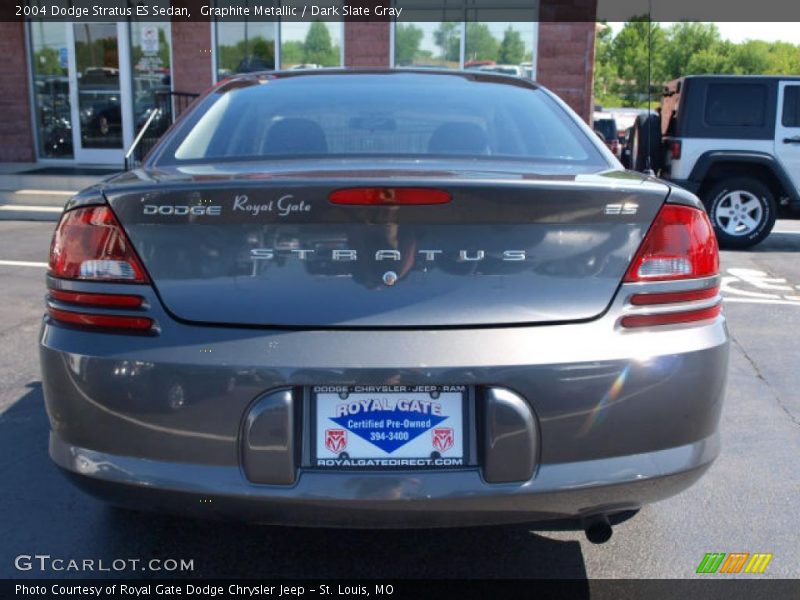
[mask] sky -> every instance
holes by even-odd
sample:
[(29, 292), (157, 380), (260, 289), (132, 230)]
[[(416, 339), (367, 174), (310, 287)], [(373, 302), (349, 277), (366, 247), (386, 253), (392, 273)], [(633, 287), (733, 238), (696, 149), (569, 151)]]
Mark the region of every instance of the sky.
[[(715, 23), (719, 30), (722, 38), (735, 43), (739, 43), (748, 39), (755, 40), (761, 40), (769, 42), (778, 41), (784, 41), (800, 45), (800, 28), (796, 22), (718, 22)], [(608, 23), (616, 35), (625, 23)], [(663, 22), (662, 26), (667, 27), (673, 23)]]

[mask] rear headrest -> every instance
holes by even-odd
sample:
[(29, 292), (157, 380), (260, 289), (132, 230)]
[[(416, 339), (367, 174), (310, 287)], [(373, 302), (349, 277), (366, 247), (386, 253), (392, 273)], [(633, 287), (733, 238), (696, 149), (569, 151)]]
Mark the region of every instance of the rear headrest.
[(429, 153), (440, 154), (459, 154), (480, 155), (488, 153), (488, 139), (484, 129), (475, 124), (466, 122), (449, 122), (438, 127), (431, 136), (428, 146)]
[(303, 118), (286, 118), (275, 122), (268, 131), (262, 146), (262, 154), (284, 154), (288, 155), (301, 154), (326, 154), (328, 149), (325, 135), (320, 125), (312, 120)]

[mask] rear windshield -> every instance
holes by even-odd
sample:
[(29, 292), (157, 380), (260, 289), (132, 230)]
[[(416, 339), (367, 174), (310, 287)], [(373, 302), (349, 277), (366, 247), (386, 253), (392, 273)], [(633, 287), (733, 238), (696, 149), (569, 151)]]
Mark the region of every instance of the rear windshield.
[(240, 81), (211, 94), (189, 117), (158, 160), (158, 164), (231, 161), (306, 157), (388, 156), (447, 156), (516, 159), (605, 167), (609, 165), (569, 114), (545, 93), (522, 85), (472, 81), (466, 78), (444, 75), (397, 74), (347, 75), (309, 75), (261, 82)]

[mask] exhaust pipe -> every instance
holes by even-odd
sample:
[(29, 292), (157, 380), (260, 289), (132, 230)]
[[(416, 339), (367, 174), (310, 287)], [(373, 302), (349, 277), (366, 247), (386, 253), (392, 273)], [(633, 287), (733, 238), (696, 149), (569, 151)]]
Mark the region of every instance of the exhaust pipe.
[(598, 515), (590, 518), (586, 521), (584, 528), (586, 537), (592, 544), (602, 544), (606, 542), (612, 537), (613, 531), (612, 527), (606, 515)]

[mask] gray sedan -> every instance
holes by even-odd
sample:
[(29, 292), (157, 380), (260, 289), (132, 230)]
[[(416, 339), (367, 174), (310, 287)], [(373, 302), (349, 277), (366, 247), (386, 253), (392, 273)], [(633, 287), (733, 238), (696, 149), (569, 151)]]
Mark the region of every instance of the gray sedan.
[(357, 527), (417, 527), (560, 520), (585, 529), (594, 542), (609, 538), (612, 522), (686, 488), (702, 475), (719, 453), (718, 425), (727, 372), (728, 338), (721, 306), (717, 244), (706, 214), (694, 195), (657, 179), (625, 171), (592, 131), (560, 99), (530, 81), (484, 72), (322, 70), (247, 74), (228, 79), (202, 96), (150, 153), (143, 168), (110, 178), (70, 199), (53, 239), (40, 353), (53, 459), (77, 484), (114, 503), (142, 508), (271, 523)]

